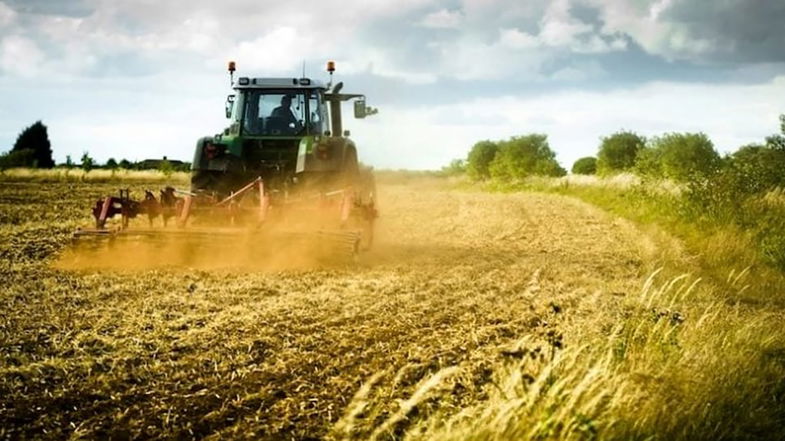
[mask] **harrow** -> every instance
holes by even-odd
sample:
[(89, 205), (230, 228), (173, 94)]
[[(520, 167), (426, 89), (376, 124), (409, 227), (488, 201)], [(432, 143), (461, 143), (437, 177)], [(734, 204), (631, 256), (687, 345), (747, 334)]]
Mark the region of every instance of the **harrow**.
[[(95, 221), (94, 227), (77, 229), (73, 236), (79, 244), (92, 243), (91, 239), (108, 238), (113, 245), (117, 239), (138, 239), (168, 243), (184, 242), (231, 248), (242, 242), (274, 252), (276, 248), (309, 244), (308, 249), (329, 257), (353, 257), (372, 243), (374, 221), (378, 215), (373, 200), (361, 201), (350, 187), (328, 192), (319, 192), (294, 196), (275, 191), (267, 191), (262, 178), (256, 178), (228, 196), (220, 198), (214, 193), (201, 191), (195, 192), (179, 190), (167, 185), (157, 196), (147, 189), (143, 200), (132, 199), (130, 189), (120, 189), (118, 195), (97, 200), (92, 210)], [(148, 226), (138, 226), (130, 221), (145, 217)]]

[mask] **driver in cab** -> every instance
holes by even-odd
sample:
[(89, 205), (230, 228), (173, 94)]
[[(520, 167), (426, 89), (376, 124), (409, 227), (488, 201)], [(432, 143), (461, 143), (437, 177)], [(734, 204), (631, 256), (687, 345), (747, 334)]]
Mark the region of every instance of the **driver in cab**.
[(281, 99), (281, 105), (272, 110), (271, 116), (279, 118), (284, 122), (286, 126), (296, 129), (300, 129), (300, 123), (297, 119), (292, 111), (291, 107), (292, 101), (292, 95), (284, 95)]

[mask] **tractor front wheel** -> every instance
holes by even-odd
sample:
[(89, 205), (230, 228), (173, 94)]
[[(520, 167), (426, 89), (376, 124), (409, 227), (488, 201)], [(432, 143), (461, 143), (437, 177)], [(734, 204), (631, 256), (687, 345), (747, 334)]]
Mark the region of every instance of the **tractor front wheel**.
[(226, 197), (235, 189), (236, 185), (235, 181), (230, 174), (222, 171), (204, 170), (194, 171), (191, 180), (191, 192), (203, 192), (212, 193), (219, 197)]

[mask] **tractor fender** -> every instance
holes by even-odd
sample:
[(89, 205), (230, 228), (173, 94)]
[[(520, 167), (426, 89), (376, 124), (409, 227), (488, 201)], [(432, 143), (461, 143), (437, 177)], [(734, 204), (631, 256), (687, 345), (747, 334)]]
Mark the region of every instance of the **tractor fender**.
[(215, 138), (211, 136), (206, 136), (199, 139), (196, 143), (194, 155), (191, 169), (196, 171), (197, 170), (204, 170), (208, 169), (209, 163), (211, 161), (208, 161), (204, 154), (204, 148), (207, 142), (212, 142)]
[(349, 139), (337, 137), (325, 137), (316, 142), (309, 149), (305, 149), (302, 144), (299, 152), (296, 173), (321, 172), (337, 172), (344, 171), (349, 167), (357, 169), (357, 153), (355, 144)]

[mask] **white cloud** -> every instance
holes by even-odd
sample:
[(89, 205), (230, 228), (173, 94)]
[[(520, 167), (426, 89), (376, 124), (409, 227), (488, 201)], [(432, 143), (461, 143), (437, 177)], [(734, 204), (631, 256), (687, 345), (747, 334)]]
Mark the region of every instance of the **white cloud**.
[(445, 29), (457, 28), (462, 24), (464, 17), (462, 12), (458, 10), (452, 10), (442, 9), (435, 12), (433, 12), (425, 16), (419, 23), (422, 26), (430, 28)]
[[(441, 63), (436, 68), (446, 76), (464, 81), (487, 80), (496, 80), (513, 77), (519, 80), (540, 80), (544, 78), (540, 72), (543, 65), (552, 58), (552, 54), (535, 48), (529, 48), (524, 45), (526, 37), (509, 31), (501, 32), (497, 41), (487, 43), (479, 39), (468, 37), (461, 38), (439, 46)], [(516, 44), (515, 50), (511, 50), (510, 46)]]
[(531, 49), (538, 48), (542, 50), (552, 49), (577, 53), (585, 53), (592, 54), (623, 50), (627, 48), (627, 43), (621, 36), (602, 33), (589, 24), (581, 21), (571, 15), (571, 3), (567, 0), (556, 0), (549, 5), (539, 22), (539, 32), (535, 34), (527, 33), (515, 28), (504, 28), (500, 30), (499, 42), (506, 47), (513, 49)]
[(22, 77), (34, 76), (43, 69), (42, 64), (45, 58), (43, 53), (33, 40), (23, 37), (15, 35), (11, 35), (0, 40), (0, 68), (3, 72), (13, 74)]
[(540, 46), (540, 42), (537, 37), (514, 28), (508, 29), (500, 29), (499, 42), (504, 46), (513, 49), (532, 49)]
[(592, 32), (592, 26), (572, 17), (570, 11), (570, 2), (567, 0), (554, 0), (547, 9), (541, 22), (541, 26), (539, 38), (544, 44), (557, 47), (562, 46), (571, 46), (576, 43), (581, 36), (588, 34)]
[(263, 72), (267, 75), (274, 74), (285, 74), (290, 75), (297, 72), (303, 60), (319, 52), (322, 47), (321, 43), (312, 39), (305, 33), (300, 32), (293, 27), (283, 26), (274, 29), (254, 40), (241, 42), (228, 52), (228, 58), (236, 60), (240, 63), (240, 67), (245, 71)]
[[(603, 32), (609, 34), (616, 34), (620, 33), (628, 35), (644, 48), (648, 52), (671, 59), (698, 59), (703, 55), (709, 54), (720, 49), (724, 50), (729, 49), (718, 46), (718, 42), (711, 39), (695, 35), (691, 23), (669, 20), (665, 14), (680, 3), (669, 0), (647, 0), (640, 2), (630, 2), (626, 0), (581, 0), (596, 7), (603, 22)], [(729, 13), (742, 13), (740, 10)]]
[(16, 18), (16, 14), (14, 10), (5, 4), (4, 2), (0, 1), (0, 29), (11, 26), (10, 25), (14, 22)]
[(659, 18), (661, 14), (671, 6), (673, 2), (672, 0), (659, 0), (654, 2), (649, 8), (649, 18), (655, 21)]

